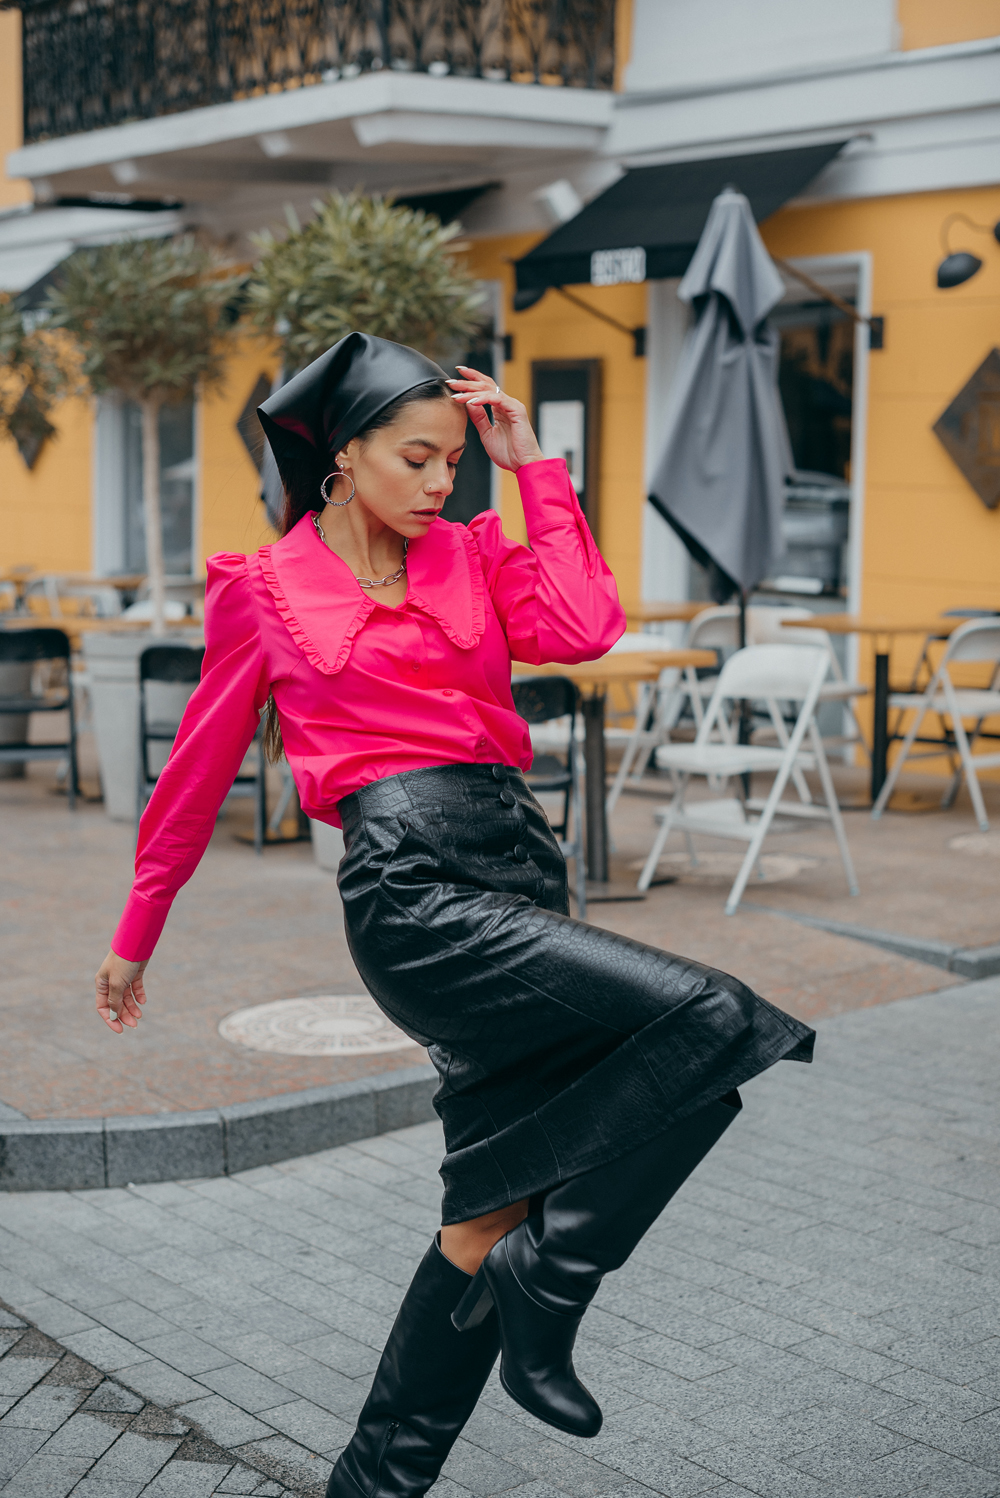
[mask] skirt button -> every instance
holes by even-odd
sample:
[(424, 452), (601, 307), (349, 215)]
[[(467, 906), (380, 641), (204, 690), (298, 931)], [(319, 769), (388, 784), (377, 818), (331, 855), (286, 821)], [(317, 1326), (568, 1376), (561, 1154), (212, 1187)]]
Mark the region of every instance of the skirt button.
[(506, 807), (511, 807), (517, 805), (517, 799), (513, 792), (505, 787), (500, 793), (500, 800)]
[(492, 776), (498, 781), (504, 781), (507, 777), (507, 771), (505, 766), (500, 764), (494, 764), (492, 767)]
[(513, 849), (515, 859), (519, 862), (523, 863), (528, 861), (529, 855), (527, 848), (518, 842)]

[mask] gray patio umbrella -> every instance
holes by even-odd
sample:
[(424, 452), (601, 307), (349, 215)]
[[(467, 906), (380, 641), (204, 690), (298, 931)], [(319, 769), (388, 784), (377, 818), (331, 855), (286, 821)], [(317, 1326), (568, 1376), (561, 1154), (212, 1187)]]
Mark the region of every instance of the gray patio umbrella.
[(782, 550), (781, 529), (785, 478), (794, 466), (777, 386), (779, 351), (777, 335), (766, 326), (766, 317), (783, 295), (783, 284), (760, 238), (746, 197), (729, 187), (715, 198), (699, 243), (677, 295), (695, 306), (696, 319), (686, 338), (664, 419), (662, 454), (650, 486), (649, 500), (679, 535), (694, 558), (709, 569), (714, 597), (721, 603), (738, 589), (742, 605), (747, 592), (767, 576)]

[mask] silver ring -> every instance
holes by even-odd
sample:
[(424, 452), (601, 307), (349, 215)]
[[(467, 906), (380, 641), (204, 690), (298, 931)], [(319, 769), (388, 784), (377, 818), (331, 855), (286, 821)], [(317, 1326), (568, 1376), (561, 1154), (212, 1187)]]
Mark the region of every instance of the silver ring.
[(495, 394), (500, 395), (501, 393), (499, 385), (495, 383)]

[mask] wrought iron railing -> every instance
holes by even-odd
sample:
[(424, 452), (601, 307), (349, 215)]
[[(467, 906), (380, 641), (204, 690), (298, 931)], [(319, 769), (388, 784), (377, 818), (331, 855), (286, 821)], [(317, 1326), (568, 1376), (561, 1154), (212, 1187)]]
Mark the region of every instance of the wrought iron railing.
[(19, 0), (23, 21), (25, 142), (31, 142), (384, 69), (599, 89), (613, 87), (614, 47), (614, 0)]

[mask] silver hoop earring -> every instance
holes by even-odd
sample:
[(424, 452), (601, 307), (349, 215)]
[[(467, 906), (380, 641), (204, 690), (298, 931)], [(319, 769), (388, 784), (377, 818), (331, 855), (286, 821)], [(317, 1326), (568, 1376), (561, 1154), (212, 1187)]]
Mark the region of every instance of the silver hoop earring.
[[(333, 507), (343, 507), (350, 503), (356, 492), (353, 479), (338, 468), (326, 476), (320, 486), (320, 492), (325, 502)], [(331, 499), (326, 490), (326, 486), (330, 479), (335, 479), (342, 476), (347, 477), (351, 483), (351, 493), (345, 501), (335, 501)]]

